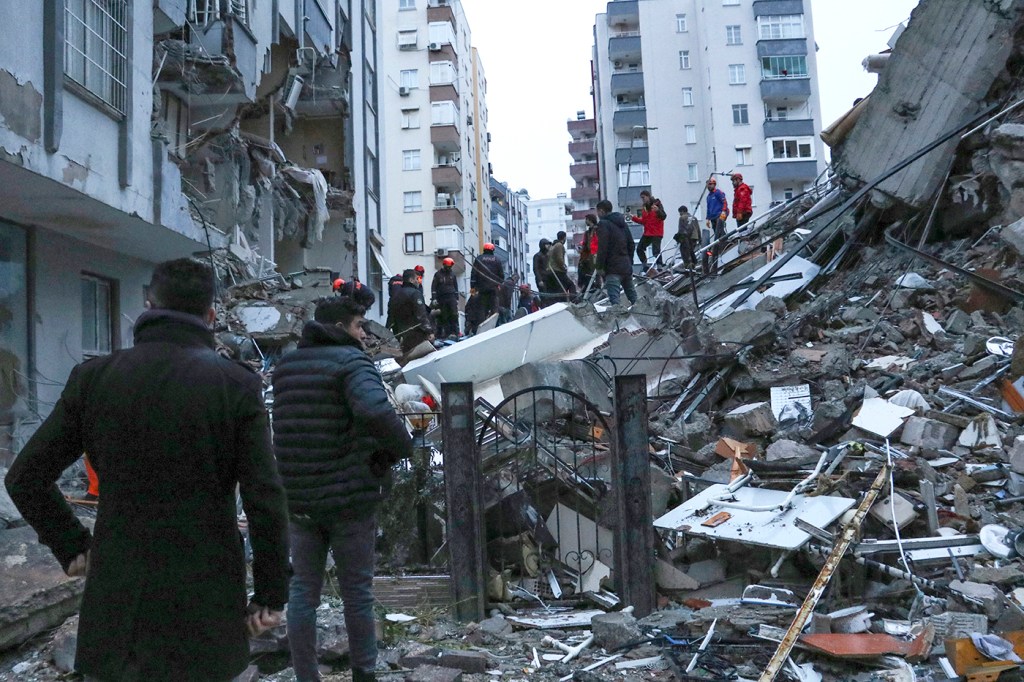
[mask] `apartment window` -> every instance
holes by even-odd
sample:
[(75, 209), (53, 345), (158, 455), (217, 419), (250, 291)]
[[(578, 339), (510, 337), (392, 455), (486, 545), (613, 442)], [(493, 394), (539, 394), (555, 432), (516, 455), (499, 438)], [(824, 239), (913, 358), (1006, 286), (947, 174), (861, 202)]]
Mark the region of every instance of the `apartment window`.
[(406, 233), (404, 236), (404, 253), (422, 253), (424, 250), (424, 237), (423, 233)]
[(110, 353), (113, 349), (113, 325), (114, 321), (113, 302), (114, 283), (110, 280), (84, 274), (81, 277), (82, 327), (82, 350), (84, 355), (98, 355)]
[(410, 213), (422, 211), (422, 191), (403, 192), (403, 197), (404, 213)]
[(737, 45), (742, 44), (741, 31), (741, 25), (728, 25), (726, 28), (726, 45)]
[(776, 39), (798, 39), (805, 38), (805, 33), (802, 14), (795, 14), (791, 15), (780, 15), (758, 16), (759, 38), (763, 40)]
[(687, 178), (688, 182), (699, 182), (698, 164), (694, 163), (689, 163), (687, 166)]
[(419, 113), (419, 109), (402, 109), (402, 129), (416, 129), (420, 127)]
[(537, 218), (541, 218), (542, 216), (542, 209), (538, 208), (536, 211), (536, 216)]
[(733, 121), (734, 125), (748, 125), (749, 121), (748, 108), (747, 104), (737, 104), (732, 105)]
[(368, 188), (375, 196), (380, 196), (380, 177), (378, 160), (376, 155), (368, 148), (365, 150), (366, 168)]
[(109, 106), (118, 114), (123, 116), (126, 112), (127, 51), (128, 37), (127, 20), (128, 0), (64, 0), (65, 17), (64, 70), (67, 77)]
[(411, 150), (403, 150), (403, 171), (413, 171), (421, 169), (421, 149), (413, 149)]
[(415, 0), (399, 0), (399, 10), (412, 10), (416, 8)]
[(436, 85), (454, 84), (456, 77), (456, 73), (453, 62), (443, 61), (441, 62), (432, 62), (430, 65), (430, 85)]
[(752, 148), (749, 146), (736, 146), (736, 160), (735, 165), (740, 166), (747, 166), (752, 165)]
[(812, 138), (779, 138), (767, 141), (769, 152), (769, 160), (805, 160), (814, 158)]
[(696, 144), (697, 138), (696, 130), (696, 126), (692, 125), (685, 125), (684, 128), (686, 144)]
[(686, 14), (676, 14), (676, 29), (677, 33), (683, 33), (687, 32), (687, 21)]
[(457, 111), (454, 102), (450, 101), (434, 102), (431, 105), (431, 125), (454, 125), (456, 121)]
[(447, 44), (452, 45), (456, 44), (456, 37), (454, 31), (450, 22), (444, 21), (442, 22), (433, 22), (429, 24), (429, 42), (443, 45)]
[(168, 142), (168, 152), (180, 158), (185, 158), (188, 139), (188, 117), (189, 111), (180, 98), (168, 92), (161, 92), (162, 103), (161, 120), (162, 133)]
[(645, 162), (643, 163), (623, 164), (618, 166), (620, 187), (650, 184), (650, 177), (649, 164)]
[(762, 58), (762, 78), (769, 79), (801, 78), (807, 77), (806, 56), (771, 56)]
[(680, 69), (690, 69), (690, 54), (688, 50), (680, 50), (679, 53), (679, 61)]
[(408, 30), (398, 30), (398, 48), (401, 50), (416, 50), (418, 43), (418, 33), (416, 29), (412, 29)]
[(418, 69), (400, 70), (400, 86), (406, 88), (418, 88), (419, 84), (418, 75)]
[(694, 106), (693, 89), (690, 87), (686, 87), (682, 89), (683, 107), (690, 107)]
[(774, 121), (781, 121), (788, 120), (789, 116), (789, 112), (788, 107), (783, 107), (766, 107), (766, 119)]
[(784, 188), (783, 193), (784, 199), (788, 201), (793, 199), (795, 195), (795, 188)]
[(746, 84), (745, 71), (745, 64), (729, 64), (729, 84)]

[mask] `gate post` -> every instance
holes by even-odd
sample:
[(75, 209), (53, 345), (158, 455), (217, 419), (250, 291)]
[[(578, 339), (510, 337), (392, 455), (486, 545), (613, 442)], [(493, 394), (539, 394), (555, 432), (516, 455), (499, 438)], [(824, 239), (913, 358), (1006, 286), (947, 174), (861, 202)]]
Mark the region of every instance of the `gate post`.
[(447, 517), (447, 539), (455, 616), (460, 621), (481, 621), (485, 614), (486, 584), (483, 519), (482, 480), (479, 451), (476, 442), (473, 384), (468, 382), (441, 384), (444, 471)]
[(650, 472), (646, 375), (615, 376), (615, 437), (612, 462), (612, 487), (614, 492), (618, 526), (615, 535), (615, 570), (618, 593), (623, 605), (633, 605), (636, 617), (643, 618), (655, 609), (653, 520)]

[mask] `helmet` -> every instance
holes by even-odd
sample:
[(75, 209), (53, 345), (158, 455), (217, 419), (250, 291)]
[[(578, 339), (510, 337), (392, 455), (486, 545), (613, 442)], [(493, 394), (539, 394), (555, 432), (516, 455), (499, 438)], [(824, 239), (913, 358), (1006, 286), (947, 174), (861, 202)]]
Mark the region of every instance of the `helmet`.
[(453, 259), (449, 257), (445, 257), (442, 262), (444, 266), (450, 267), (454, 265), (454, 259)]
[(520, 292), (526, 294), (530, 292), (530, 286), (527, 284), (521, 284), (519, 287)]
[(418, 273), (422, 275), (425, 271), (425, 269), (423, 265), (417, 264), (414, 268), (414, 270)]
[(738, 180), (741, 182), (743, 181), (743, 177), (742, 174), (738, 173), (733, 173), (730, 178), (734, 181)]
[(495, 248), (494, 244), (488, 242), (483, 245), (483, 250), (486, 251), (493, 251), (496, 249)]
[(332, 286), (333, 291), (337, 292), (341, 290), (341, 289), (345, 283), (345, 280), (339, 277), (333, 281)]

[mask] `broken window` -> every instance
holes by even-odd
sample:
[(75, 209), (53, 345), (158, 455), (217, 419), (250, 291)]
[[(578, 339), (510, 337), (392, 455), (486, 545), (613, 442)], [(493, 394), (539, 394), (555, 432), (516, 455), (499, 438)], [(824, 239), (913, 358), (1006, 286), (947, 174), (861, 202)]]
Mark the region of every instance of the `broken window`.
[(732, 105), (733, 121), (734, 125), (749, 125), (749, 119), (748, 104), (736, 104)]
[(745, 64), (729, 64), (729, 84), (746, 84), (745, 73)]
[(730, 25), (726, 27), (726, 45), (738, 45), (742, 43), (741, 34), (741, 25)]
[(807, 78), (806, 56), (770, 56), (762, 58), (762, 78), (767, 79), (802, 78)]
[(404, 249), (405, 253), (422, 253), (424, 250), (424, 237), (423, 233), (406, 233), (404, 236)]
[(774, 139), (768, 141), (770, 154), (769, 160), (814, 159), (812, 138), (786, 138), (784, 139)]
[(14, 420), (14, 407), (19, 398), (27, 398), (28, 336), (27, 255), (26, 233), (19, 227), (0, 221), (0, 423), (9, 423)]
[(108, 354), (113, 350), (114, 325), (113, 306), (114, 281), (87, 274), (82, 274), (81, 279), (82, 328), (82, 351), (85, 356)]
[(404, 212), (407, 213), (418, 212), (422, 211), (422, 192), (420, 191), (403, 192), (403, 198)]
[(108, 105), (118, 114), (123, 116), (126, 112), (126, 78), (127, 74), (126, 53), (128, 40), (126, 0), (64, 0), (65, 18), (64, 72), (68, 78)]
[(770, 15), (758, 17), (759, 38), (763, 40), (776, 39), (800, 39), (805, 37), (802, 14), (794, 14), (792, 15)]

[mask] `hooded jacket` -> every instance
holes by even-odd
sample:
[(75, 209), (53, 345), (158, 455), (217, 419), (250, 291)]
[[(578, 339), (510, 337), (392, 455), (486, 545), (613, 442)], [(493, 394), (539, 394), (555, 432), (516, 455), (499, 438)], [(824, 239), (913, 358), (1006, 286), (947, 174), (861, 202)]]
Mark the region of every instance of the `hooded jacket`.
[(471, 276), (471, 286), (481, 291), (495, 291), (505, 279), (504, 267), (501, 261), (494, 253), (485, 251), (476, 258), (473, 265)]
[(603, 271), (607, 274), (624, 276), (632, 275), (633, 255), (635, 251), (635, 242), (622, 214), (618, 212), (611, 212), (598, 222), (598, 251), (596, 265), (597, 269)]

